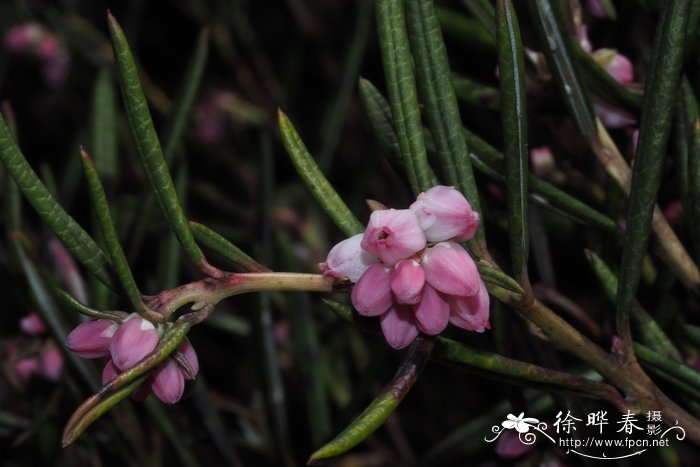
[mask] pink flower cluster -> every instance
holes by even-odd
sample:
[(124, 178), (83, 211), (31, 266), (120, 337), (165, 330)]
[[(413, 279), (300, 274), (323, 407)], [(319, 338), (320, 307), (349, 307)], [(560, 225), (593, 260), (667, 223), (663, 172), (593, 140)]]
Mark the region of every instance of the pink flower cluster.
[[(80, 324), (68, 336), (66, 344), (69, 350), (84, 358), (110, 357), (102, 372), (102, 383), (105, 384), (113, 379), (120, 373), (133, 367), (140, 361), (155, 350), (160, 339), (160, 330), (152, 323), (133, 312), (120, 322), (107, 319), (93, 319)], [(151, 391), (163, 402), (173, 404), (181, 398), (184, 391), (185, 380), (194, 380), (199, 368), (198, 360), (194, 349), (186, 340), (178, 348), (190, 368), (184, 367), (171, 356), (161, 363), (148, 379), (134, 394), (135, 399), (145, 399)]]
[[(20, 382), (26, 383), (35, 375), (52, 382), (58, 381), (62, 375), (64, 362), (60, 349), (51, 341), (39, 343), (39, 339), (46, 333), (46, 328), (40, 317), (35, 313), (31, 313), (20, 319), (20, 330), (34, 342), (28, 342), (22, 339), (10, 341), (3, 351), (2, 358), (10, 362), (15, 375)], [(25, 354), (26, 350), (34, 348), (39, 347), (38, 354), (35, 349), (29, 351), (30, 355)]]
[(48, 85), (57, 86), (64, 82), (70, 67), (70, 56), (56, 35), (51, 33), (37, 23), (27, 23), (14, 26), (7, 31), (4, 38), (5, 49), (11, 53), (33, 57), (40, 62), (42, 76)]
[(390, 209), (373, 211), (364, 233), (353, 236), (339, 243), (331, 250), (325, 263), (319, 265), (324, 275), (339, 278), (346, 277), (354, 283), (351, 298), (354, 307), (362, 316), (379, 316), (382, 330), (387, 342), (395, 349), (407, 347), (420, 332), (430, 335), (440, 334), (449, 323), (467, 330), (481, 332), (489, 328), (489, 297), (472, 258), (457, 241), (464, 241), (474, 237), (480, 219), (463, 195), (452, 187), (436, 186), (419, 195), (409, 209), (398, 210)]

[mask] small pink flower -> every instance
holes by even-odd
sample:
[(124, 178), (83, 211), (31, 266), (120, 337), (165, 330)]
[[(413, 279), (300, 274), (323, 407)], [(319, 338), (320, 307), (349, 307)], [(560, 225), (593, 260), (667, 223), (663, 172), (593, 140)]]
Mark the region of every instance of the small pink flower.
[(113, 337), (119, 326), (116, 322), (106, 319), (96, 319), (87, 321), (77, 326), (67, 337), (66, 344), (67, 348), (78, 355), (83, 358), (95, 358), (108, 355), (110, 351), (110, 345)]
[(391, 288), (390, 284), (391, 270), (381, 263), (377, 263), (369, 267), (352, 289), (351, 298), (353, 305), (362, 316), (378, 316), (385, 312), (392, 304)]
[(391, 273), (391, 290), (395, 301), (399, 304), (414, 305), (421, 301), (421, 296), (425, 280), (425, 272), (418, 262), (409, 258), (408, 260), (403, 260), (396, 264)]
[(159, 341), (159, 333), (151, 322), (141, 317), (136, 313), (131, 313), (122, 323), (113, 335), (110, 347), (110, 351), (113, 362), (117, 369), (124, 371), (132, 367), (155, 349)]
[(413, 309), (416, 322), (421, 331), (429, 335), (436, 335), (442, 332), (446, 327), (449, 321), (450, 315), (450, 306), (446, 299), (437, 291), (433, 287), (426, 285), (424, 289), (421, 301)]
[(634, 69), (631, 61), (625, 56), (612, 49), (603, 48), (594, 51), (591, 55), (608, 73), (612, 77), (621, 84), (628, 84), (634, 81)]
[(540, 147), (532, 147), (529, 152), (532, 170), (539, 177), (545, 177), (552, 172), (556, 165), (551, 149), (547, 146)]
[(57, 381), (61, 378), (64, 362), (63, 355), (58, 347), (52, 346), (43, 351), (40, 356), (40, 374), (46, 379), (53, 382)]
[(319, 268), (323, 271), (324, 276), (329, 276), (337, 278), (342, 278), (347, 276), (351, 282), (356, 283), (364, 273), (370, 266), (378, 261), (378, 259), (360, 247), (363, 238), (363, 234), (357, 234), (336, 244), (331, 250), (325, 262), (319, 264)]
[(426, 276), (426, 282), (439, 291), (449, 295), (460, 297), (468, 297), (476, 294), (479, 290), (481, 280), (474, 261), (462, 246), (453, 242), (441, 242), (426, 251), (422, 259), (422, 263)]
[(449, 301), (451, 310), (450, 323), (465, 330), (483, 333), (486, 329), (490, 329), (489, 316), (490, 299), (486, 288), (479, 278), (480, 286), (479, 292), (473, 296), (464, 298), (450, 297)]
[(29, 381), (33, 375), (39, 373), (40, 369), (40, 363), (38, 358), (34, 357), (29, 357), (18, 360), (13, 363), (13, 368), (14, 372), (19, 380), (23, 383), (25, 383)]
[(20, 321), (20, 329), (26, 334), (30, 336), (37, 336), (42, 334), (46, 332), (46, 328), (43, 322), (39, 316), (35, 313), (31, 313), (23, 317)]
[(5, 33), (4, 41), (6, 49), (12, 53), (27, 53), (36, 47), (44, 33), (43, 29), (38, 24), (32, 23), (27, 23), (14, 26)]
[(169, 404), (174, 404), (181, 398), (184, 391), (184, 377), (180, 368), (176, 362), (169, 358), (161, 365), (155, 373), (152, 380), (151, 389), (156, 396), (162, 401)]
[(604, 8), (600, 0), (587, 0), (587, 7), (590, 12), (593, 16), (600, 17), (602, 18), (606, 16)]
[(454, 239), (460, 241), (469, 240), (474, 236), (479, 224), (479, 215), (472, 210), (471, 206), (464, 196), (456, 188), (445, 186), (435, 186), (418, 196), (417, 200), (409, 207), (417, 216), (421, 227), (424, 231), (426, 240), (430, 242), (439, 242)]
[(507, 430), (499, 437), (495, 449), (496, 454), (500, 457), (506, 459), (514, 459), (532, 450), (535, 444), (525, 444), (520, 440), (519, 435), (516, 431)]
[(414, 321), (411, 307), (402, 305), (394, 305), (385, 313), (380, 317), (380, 323), (382, 331), (387, 341), (392, 348), (397, 349), (401, 349), (406, 347), (418, 336), (419, 330)]
[(365, 250), (378, 257), (388, 266), (392, 266), (399, 261), (410, 257), (425, 248), (426, 240), (424, 233), (414, 212), (408, 209), (400, 210), (389, 209), (375, 211), (371, 214), (370, 219), (361, 242), (361, 247)]
[(48, 241), (48, 250), (53, 262), (56, 271), (63, 281), (68, 290), (80, 303), (87, 303), (87, 293), (84, 280), (76, 263), (72, 255), (60, 241), (56, 237), (51, 237)]

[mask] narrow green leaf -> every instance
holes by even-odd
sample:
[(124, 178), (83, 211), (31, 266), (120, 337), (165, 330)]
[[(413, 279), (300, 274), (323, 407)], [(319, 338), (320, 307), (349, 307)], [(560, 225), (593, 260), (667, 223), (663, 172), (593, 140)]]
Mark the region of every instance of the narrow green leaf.
[(395, 410), (416, 382), (434, 347), (434, 340), (419, 336), (409, 348), (392, 380), (359, 416), (354, 420), (339, 434), (335, 438), (313, 453), (307, 464), (312, 465), (344, 453), (361, 442), (380, 427)]
[[(636, 334), (641, 342), (655, 350), (676, 360), (681, 360), (681, 356), (679, 351), (668, 336), (654, 319), (636, 302), (633, 307), (631, 316), (635, 326)], [(618, 287), (618, 278), (603, 260), (591, 250), (585, 250), (586, 256), (598, 280), (603, 287), (603, 290), (606, 296), (613, 304), (616, 300)]]
[(246, 270), (252, 272), (269, 272), (270, 270), (260, 264), (225, 238), (210, 228), (196, 222), (190, 221), (190, 226), (197, 241)]
[(528, 0), (528, 5), (539, 39), (540, 43), (550, 69), (555, 77), (561, 96), (579, 131), (589, 140), (596, 135), (595, 115), (592, 109), (586, 88), (579, 72), (572, 39), (566, 28), (563, 17), (564, 2), (545, 0)]
[(118, 176), (118, 167), (117, 118), (116, 99), (111, 70), (102, 68), (98, 74), (94, 87), (92, 101), (92, 150), (94, 158), (94, 163), (98, 174), (110, 183), (114, 183)]
[(26, 160), (11, 135), (4, 118), (0, 117), (0, 156), (8, 171), (26, 198), (49, 228), (61, 241), (66, 247), (86, 268), (89, 272), (106, 285), (115, 290), (117, 286), (111, 276), (112, 268), (111, 262), (95, 242), (60, 205), (41, 181)]
[(688, 194), (689, 204), (687, 208), (689, 212), (690, 230), (694, 255), (695, 263), (700, 265), (700, 119), (696, 118), (692, 124), (692, 138), (688, 161), (687, 178), (688, 176)]
[(209, 52), (209, 29), (204, 28), (200, 33), (192, 56), (188, 65), (177, 96), (169, 117), (168, 124), (165, 132), (164, 157), (166, 163), (172, 162), (176, 149), (180, 143), (185, 126), (192, 113), (192, 108), (199, 89), (207, 60)]
[(121, 83), (123, 97), (127, 115), (143, 166), (152, 188), (171, 227), (187, 254), (201, 268), (206, 270), (208, 265), (190, 230), (170, 173), (167, 167), (157, 134), (154, 127), (139, 77), (135, 62), (123, 31), (114, 17), (109, 13), (108, 23)]
[[(82, 418), (74, 420), (71, 418), (63, 431), (62, 446), (65, 447), (71, 444), (93, 423), (114, 406), (126, 398), (142, 384), (146, 380), (146, 375), (139, 379), (120, 389), (104, 398), (95, 401), (91, 406), (90, 410), (81, 414)], [(97, 395), (89, 399), (88, 402), (97, 397)]]
[(640, 344), (634, 344), (634, 352), (642, 363), (663, 371), (692, 387), (696, 391), (700, 391), (700, 373), (694, 369), (684, 364), (667, 357), (647, 347)]
[(647, 250), (656, 198), (662, 174), (662, 164), (669, 135), (673, 112), (673, 102), (677, 95), (682, 63), (688, 12), (689, 0), (665, 3), (660, 24), (655, 35), (653, 59), (646, 81), (645, 96), (641, 119), (639, 141), (633, 169), (626, 228), (623, 245), (617, 301), (617, 332), (630, 352), (631, 341), (629, 318), (641, 275), (643, 261)]
[(86, 151), (82, 149), (80, 154), (84, 169), (93, 206), (104, 240), (105, 244), (113, 263), (116, 274), (125, 292), (135, 311), (143, 312), (146, 308), (120, 243), (109, 208), (105, 192), (100, 181), (99, 176), (92, 161)]
[(494, 50), (496, 45), (495, 37), (491, 31), (478, 19), (468, 17), (448, 8), (438, 7), (436, 11), (437, 17), (441, 26), (445, 33), (466, 42), (471, 47), (475, 49)]
[(108, 319), (119, 322), (128, 316), (127, 312), (117, 311), (104, 311), (91, 308), (80, 302), (67, 292), (60, 289), (56, 289), (55, 292), (62, 303), (73, 310), (86, 316), (99, 319)]
[(462, 5), (487, 28), (494, 40), (494, 44), (495, 46), (496, 34), (496, 12), (492, 3), (488, 0), (461, 0)]
[[(410, 0), (406, 2), (407, 10), (408, 33), (414, 57), (418, 88), (423, 98), (425, 109), (437, 155), (442, 165), (443, 173), (450, 184), (459, 188), (465, 195), (475, 210), (481, 212), (480, 200), (469, 157), (469, 152), (462, 129), (462, 124), (456, 97), (452, 85), (448, 57), (432, 0)], [(482, 221), (472, 243), (478, 245), (477, 250), (485, 249), (485, 235)]]
[(500, 112), (501, 104), (500, 92), (497, 88), (482, 84), (476, 81), (466, 77), (459, 76), (452, 74), (452, 83), (457, 99), (472, 106), (478, 107)]
[[(512, 359), (471, 347), (450, 339), (437, 336), (435, 348), (432, 353), (431, 358), (441, 363), (464, 370), (477, 372), (486, 377), (521, 385), (560, 390), (590, 397), (596, 397), (609, 401), (615, 405), (622, 405), (622, 399), (618, 392), (610, 385), (598, 382), (579, 376), (546, 368)], [(343, 320), (353, 324), (363, 331), (371, 334), (380, 335), (376, 325), (372, 325), (370, 320), (358, 316), (349, 305), (329, 300), (324, 300), (331, 310)]]
[(406, 29), (403, 0), (376, 0), (376, 16), (381, 53), (392, 116), (402, 154), (403, 154), (412, 188), (415, 195), (431, 187), (430, 171), (423, 134), (412, 61)]
[(508, 0), (497, 0), (497, 23), (498, 59), (500, 74), (500, 85), (502, 104), (502, 118), (504, 141), (506, 185), (511, 258), (516, 279), (528, 292), (529, 288), (528, 267), (529, 241), (528, 222), (528, 165), (526, 97), (524, 82), (524, 60), (519, 25), (512, 3)]
[(278, 111), (278, 117), (280, 130), (285, 147), (298, 173), (304, 181), (316, 199), (336, 225), (349, 237), (363, 231), (364, 227), (352, 213), (325, 177), (309, 152), (289, 119), (282, 111)]
[[(364, 105), (369, 121), (371, 128), (381, 147), (389, 158), (389, 160), (397, 171), (408, 173), (409, 171), (400, 149), (398, 138), (395, 131), (391, 113), (391, 109), (388, 102), (372, 83), (366, 79), (360, 78), (359, 83), (360, 95)], [(429, 176), (431, 187), (438, 184), (437, 178), (431, 168)]]

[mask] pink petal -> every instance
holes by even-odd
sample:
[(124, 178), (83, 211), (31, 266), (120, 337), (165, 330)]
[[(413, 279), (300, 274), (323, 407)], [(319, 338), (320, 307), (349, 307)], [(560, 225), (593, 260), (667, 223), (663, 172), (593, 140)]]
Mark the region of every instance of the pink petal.
[(417, 216), (421, 227), (425, 233), (426, 240), (430, 242), (439, 242), (452, 239), (467, 240), (473, 237), (479, 225), (479, 215), (472, 210), (471, 206), (462, 193), (452, 187), (438, 185), (431, 188), (418, 196), (417, 200), (409, 207)]
[(87, 321), (77, 326), (68, 336), (66, 342), (67, 348), (78, 355), (83, 358), (95, 358), (105, 356), (109, 354), (112, 339), (119, 326), (116, 322), (106, 319), (96, 319)]
[(13, 368), (14, 372), (18, 378), (21, 382), (26, 383), (32, 376), (40, 371), (40, 363), (38, 358), (34, 357), (31, 357), (18, 360), (13, 363)]
[(363, 234), (357, 234), (335, 245), (330, 251), (325, 263), (320, 263), (319, 266), (325, 276), (331, 276), (337, 278), (347, 277), (355, 284), (370, 266), (378, 261), (376, 257), (361, 248)]
[(159, 340), (159, 335), (153, 324), (149, 321), (142, 318), (136, 313), (132, 313), (121, 325), (114, 334), (111, 344), (110, 350), (114, 364), (118, 369), (124, 371), (132, 367), (155, 349)]
[(353, 305), (362, 316), (377, 316), (383, 313), (391, 306), (392, 302), (390, 283), (391, 270), (379, 262), (369, 267), (352, 289), (351, 300)]
[(43, 322), (39, 316), (35, 313), (31, 313), (23, 317), (20, 321), (20, 329), (26, 334), (30, 336), (37, 336), (46, 332), (46, 328)]
[(184, 391), (184, 377), (179, 367), (175, 361), (168, 357), (165, 363), (155, 372), (151, 386), (153, 393), (163, 402), (169, 404), (173, 404), (180, 400)]
[(426, 242), (425, 236), (417, 218), (413, 211), (407, 209), (401, 210), (377, 210), (372, 213), (365, 232), (361, 242), (361, 248), (378, 257), (388, 266), (392, 266), (399, 261), (410, 257), (425, 248)]
[(417, 261), (413, 260), (401, 260), (394, 268), (391, 273), (391, 288), (395, 301), (400, 304), (415, 305), (421, 300), (421, 294), (425, 281), (425, 272)]
[(587, 7), (590, 12), (593, 16), (600, 17), (605, 17), (605, 11), (602, 4), (599, 0), (587, 0)]
[(503, 433), (498, 440), (495, 448), (495, 452), (499, 457), (507, 459), (512, 459), (520, 456), (533, 449), (534, 445), (527, 445), (521, 442), (517, 432), (508, 430), (503, 432)]
[(113, 380), (120, 373), (118, 369), (114, 365), (114, 364), (110, 358), (103, 369), (102, 374), (102, 384), (104, 385)]
[(627, 84), (633, 82), (634, 78), (634, 70), (631, 61), (624, 55), (616, 53), (605, 68), (610, 75), (621, 84)]
[(446, 327), (449, 321), (450, 315), (450, 306), (444, 297), (431, 286), (425, 285), (420, 303), (413, 306), (415, 320), (420, 330), (429, 335), (436, 335), (442, 332)]
[(419, 331), (413, 319), (411, 308), (407, 306), (395, 305), (381, 317), (380, 322), (382, 331), (389, 345), (395, 349), (400, 349), (409, 345), (417, 336)]
[(62, 374), (64, 362), (63, 356), (60, 350), (56, 347), (52, 346), (42, 352), (40, 356), (40, 373), (47, 380), (55, 382), (59, 380)]
[(426, 276), (426, 282), (439, 291), (449, 295), (464, 297), (475, 295), (479, 291), (480, 277), (475, 264), (472, 258), (462, 246), (453, 242), (442, 242), (428, 249), (422, 259), (422, 263)]
[(4, 43), (7, 50), (12, 53), (27, 53), (37, 46), (44, 34), (42, 27), (35, 23), (27, 23), (14, 26), (5, 33), (4, 39)]
[(547, 146), (540, 147), (532, 147), (529, 154), (530, 156), (531, 166), (534, 173), (540, 177), (544, 177), (551, 173), (551, 172), (555, 167), (555, 161), (551, 149)]
[(594, 109), (597, 115), (605, 126), (611, 128), (622, 128), (631, 126), (637, 123), (636, 117), (631, 113), (621, 110), (602, 102), (596, 102), (594, 105)]
[(186, 339), (179, 345), (178, 349), (183, 355), (189, 364), (194, 374), (192, 378), (188, 378), (188, 376), (183, 370), (183, 376), (187, 379), (193, 379), (198, 374), (199, 370), (199, 365), (198, 358), (194, 349), (190, 342)]
[(481, 287), (478, 293), (471, 297), (463, 298), (452, 297), (449, 301), (451, 310), (450, 323), (458, 327), (471, 331), (482, 332), (486, 329), (490, 329), (489, 318), (489, 311), (490, 299), (486, 288), (481, 282)]

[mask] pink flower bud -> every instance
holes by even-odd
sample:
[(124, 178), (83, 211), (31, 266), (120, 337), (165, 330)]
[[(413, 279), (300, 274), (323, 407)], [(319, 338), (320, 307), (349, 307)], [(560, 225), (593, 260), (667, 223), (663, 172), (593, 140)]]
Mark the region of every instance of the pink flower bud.
[(636, 124), (637, 121), (635, 116), (628, 112), (621, 110), (602, 102), (596, 102), (594, 105), (594, 109), (597, 115), (605, 126), (611, 128), (622, 128)]
[(530, 156), (531, 166), (534, 173), (539, 177), (545, 177), (552, 172), (556, 165), (551, 149), (547, 146), (540, 147), (532, 147), (529, 154)]
[(392, 266), (402, 259), (410, 257), (425, 248), (426, 240), (425, 236), (417, 218), (413, 211), (407, 209), (401, 210), (390, 209), (373, 211), (361, 242), (361, 248), (378, 257), (388, 266)]
[(416, 215), (423, 230), (427, 241), (432, 242), (439, 242), (448, 240), (453, 238), (459, 241), (468, 240), (474, 236), (479, 224), (479, 215), (472, 210), (470, 204), (462, 194), (454, 188), (440, 185), (431, 188), (418, 196), (417, 200), (409, 207)]
[(188, 375), (185, 371), (181, 369), (182, 373), (186, 380), (193, 380), (199, 372), (199, 365), (198, 358), (194, 349), (190, 342), (186, 340), (179, 345), (178, 349), (183, 355), (192, 369), (193, 373), (192, 375)]
[(586, 52), (589, 53), (592, 51), (592, 45), (589, 39), (587, 26), (582, 23), (578, 29), (578, 39), (580, 47)]
[(593, 16), (600, 17), (602, 18), (606, 16), (604, 8), (600, 0), (587, 0), (587, 7), (590, 12)]
[(470, 331), (481, 332), (490, 328), (489, 319), (489, 311), (490, 299), (486, 288), (479, 278), (480, 288), (478, 293), (470, 297), (465, 298), (451, 297), (449, 301), (451, 309), (450, 323), (456, 326)]
[(155, 373), (152, 380), (151, 389), (158, 398), (165, 403), (169, 404), (173, 404), (180, 400), (184, 391), (184, 376), (176, 362), (169, 357), (159, 368)]
[(621, 84), (628, 84), (634, 81), (634, 69), (631, 61), (625, 56), (619, 53), (614, 49), (603, 48), (594, 51), (591, 55), (593, 59), (601, 65), (608, 73), (612, 77)]
[(46, 379), (50, 381), (55, 382), (59, 380), (62, 374), (64, 360), (61, 352), (57, 347), (52, 346), (42, 352), (40, 356), (40, 374)]
[(105, 356), (109, 354), (112, 338), (120, 325), (108, 319), (97, 319), (87, 321), (77, 326), (68, 336), (66, 342), (67, 348), (78, 355), (83, 358), (95, 358)]
[(132, 367), (155, 349), (159, 341), (159, 333), (151, 322), (141, 317), (136, 313), (132, 313), (121, 325), (114, 334), (111, 343), (110, 350), (113, 362), (117, 369), (124, 371)]
[(509, 459), (513, 459), (518, 457), (533, 449), (534, 444), (524, 444), (519, 438), (519, 434), (517, 431), (509, 430), (505, 430), (498, 440), (495, 449), (497, 455), (502, 458)]
[(70, 58), (64, 51), (56, 55), (43, 63), (41, 69), (41, 73), (44, 80), (49, 86), (59, 86), (65, 81), (70, 69)]
[(56, 270), (58, 274), (64, 282), (68, 290), (80, 303), (87, 303), (87, 294), (84, 281), (74, 259), (71, 254), (57, 238), (51, 237), (48, 241), (48, 250), (52, 258)]
[(37, 46), (43, 35), (43, 30), (38, 24), (32, 23), (17, 25), (9, 29), (6, 33), (4, 39), (5, 46), (8, 51), (12, 53), (25, 53), (29, 52)]
[(378, 259), (366, 251), (362, 249), (360, 245), (364, 234), (358, 234), (340, 242), (333, 247), (328, 255), (326, 262), (319, 264), (319, 268), (323, 271), (324, 276), (329, 276), (337, 278), (347, 277), (355, 284), (370, 266), (378, 261)]
[(39, 373), (40, 369), (40, 363), (37, 357), (31, 357), (18, 360), (14, 362), (13, 367), (14, 372), (19, 380), (23, 383), (28, 382), (33, 375)]
[(382, 314), (391, 306), (392, 302), (390, 282), (391, 270), (380, 263), (369, 267), (352, 289), (351, 300), (353, 305), (362, 316), (377, 316)]
[(46, 328), (43, 322), (39, 316), (35, 313), (31, 313), (23, 317), (20, 321), (20, 329), (26, 334), (30, 336), (37, 336), (46, 332)]
[(671, 225), (675, 225), (679, 223), (682, 217), (683, 209), (682, 204), (680, 200), (677, 199), (672, 201), (663, 208), (663, 214), (666, 219)]
[(397, 303), (411, 305), (417, 304), (421, 299), (421, 294), (425, 281), (425, 272), (417, 261), (413, 260), (401, 260), (394, 268), (391, 273), (391, 288), (394, 299)]
[(394, 305), (381, 317), (380, 322), (382, 331), (387, 341), (392, 348), (399, 349), (406, 347), (417, 337), (419, 331), (413, 319), (411, 306)]
[(102, 372), (102, 385), (106, 384), (114, 379), (120, 373), (118, 369), (114, 366), (113, 360), (109, 359)]
[(631, 136), (631, 141), (632, 155), (634, 156), (636, 153), (638, 144), (639, 136), (639, 129), (634, 129)]
[(480, 277), (473, 259), (461, 245), (453, 242), (441, 242), (428, 249), (422, 259), (422, 263), (426, 276), (426, 282), (439, 291), (449, 295), (460, 297), (469, 297), (479, 292)]
[(415, 320), (420, 330), (429, 335), (436, 335), (442, 332), (446, 327), (449, 321), (450, 315), (450, 306), (444, 297), (431, 286), (427, 285), (424, 288), (421, 302), (414, 306), (414, 314)]

